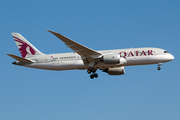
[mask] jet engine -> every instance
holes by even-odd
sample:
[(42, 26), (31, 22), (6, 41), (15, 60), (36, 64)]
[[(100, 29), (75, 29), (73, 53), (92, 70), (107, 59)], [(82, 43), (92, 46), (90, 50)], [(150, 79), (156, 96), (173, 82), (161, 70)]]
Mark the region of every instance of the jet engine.
[(119, 67), (115, 68), (104, 69), (103, 72), (105, 72), (109, 74), (110, 75), (122, 75), (126, 72), (125, 71), (124, 65), (123, 67)]
[(126, 59), (119, 56), (121, 55), (117, 54), (108, 54), (103, 56), (98, 60), (104, 62), (104, 64), (116, 64), (121, 63), (122, 64), (128, 62), (125, 60)]

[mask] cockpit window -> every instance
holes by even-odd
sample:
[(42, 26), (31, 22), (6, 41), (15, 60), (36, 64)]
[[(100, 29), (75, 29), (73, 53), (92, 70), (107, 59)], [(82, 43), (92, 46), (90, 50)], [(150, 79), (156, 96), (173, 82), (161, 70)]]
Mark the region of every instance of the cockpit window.
[(168, 51), (164, 51), (164, 53), (170, 53)]

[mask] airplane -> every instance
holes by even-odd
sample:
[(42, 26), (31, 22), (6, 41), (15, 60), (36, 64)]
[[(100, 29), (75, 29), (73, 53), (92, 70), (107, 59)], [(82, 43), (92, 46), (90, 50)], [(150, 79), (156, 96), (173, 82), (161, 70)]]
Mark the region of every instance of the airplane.
[(102, 72), (106, 72), (110, 75), (123, 75), (125, 72), (125, 66), (144, 65), (152, 64), (156, 64), (158, 65), (157, 69), (160, 70), (161, 68), (162, 63), (168, 62), (173, 60), (174, 56), (172, 55), (167, 51), (163, 49), (150, 47), (138, 48), (123, 49), (107, 50), (96, 51), (78, 43), (56, 32), (49, 30), (47, 30), (61, 40), (66, 44), (68, 48), (71, 48), (74, 52), (70, 53), (50, 54), (45, 54), (41, 52), (36, 48), (20, 34), (18, 33), (11, 33), (19, 50), (22, 57), (17, 56), (12, 54), (6, 54), (8, 55), (18, 61), (16, 61), (11, 64), (27, 67), (41, 69), (50, 70), (54, 70), (58, 71), (63, 70), (87, 70), (87, 73), (91, 75), (90, 76), (91, 79), (99, 77), (98, 76), (97, 72), (96, 74), (97, 69), (102, 70)]

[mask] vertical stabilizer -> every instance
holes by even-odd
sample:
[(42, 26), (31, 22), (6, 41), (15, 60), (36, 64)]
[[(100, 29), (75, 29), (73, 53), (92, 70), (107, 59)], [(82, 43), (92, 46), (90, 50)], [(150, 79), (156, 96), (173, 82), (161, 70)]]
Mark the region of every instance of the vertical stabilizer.
[(37, 55), (43, 55), (43, 53), (42, 53), (36, 48), (28, 41), (20, 34), (18, 33), (11, 33), (20, 52), (22, 57), (25, 58), (31, 57)]

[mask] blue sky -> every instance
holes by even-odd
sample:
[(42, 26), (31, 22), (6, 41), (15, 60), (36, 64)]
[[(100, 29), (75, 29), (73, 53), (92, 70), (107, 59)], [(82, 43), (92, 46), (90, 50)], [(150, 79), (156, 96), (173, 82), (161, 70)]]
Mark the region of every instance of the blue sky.
[[(0, 2), (0, 15), (1, 45), (0, 49), (1, 53), (0, 74), (0, 120), (70, 120), (74, 119), (81, 120), (121, 120), (167, 120), (171, 119), (176, 120), (180, 120), (180, 86), (179, 61), (180, 19), (180, 1), (176, 0), (171, 1), (165, 0), (114, 0), (110, 1), (106, 0), (77, 0), (79, 1), (68, 0), (64, 1), (60, 0), (50, 0), (52, 1), (36, 0), (6, 0)], [(10, 53), (21, 56), (10, 33), (13, 32), (19, 32), (28, 40), (42, 52), (47, 54), (56, 53), (72, 52), (72, 50), (66, 47), (63, 42), (58, 39), (50, 33), (45, 30), (49, 29), (60, 33), (92, 49), (97, 50), (144, 47), (156, 47), (165, 49), (174, 55), (175, 59), (168, 63), (163, 64), (161, 71), (157, 71), (157, 65), (133, 66), (125, 67), (126, 71), (125, 75), (119, 76), (111, 76), (98, 70), (97, 72), (99, 75), (98, 79), (91, 80), (86, 71), (70, 70), (72, 71), (50, 71), (27, 68), (10, 64), (15, 61), (5, 54)]]

